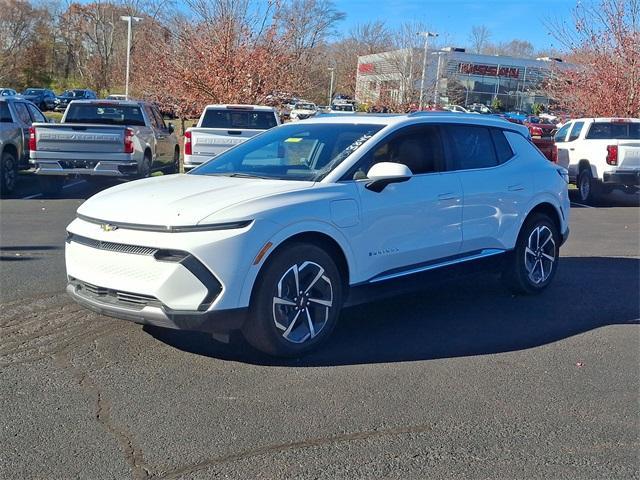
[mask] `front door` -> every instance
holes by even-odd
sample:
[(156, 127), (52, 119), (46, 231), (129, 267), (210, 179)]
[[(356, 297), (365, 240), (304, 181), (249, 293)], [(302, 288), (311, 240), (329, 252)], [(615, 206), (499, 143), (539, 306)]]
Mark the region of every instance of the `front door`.
[[(459, 252), (462, 240), (462, 192), (460, 182), (456, 172), (445, 172), (443, 150), (439, 126), (421, 125), (403, 128), (371, 149), (351, 173), (355, 179), (360, 201), (362, 226), (353, 243), (359, 265), (363, 266), (363, 277), (367, 279), (394, 274), (400, 274), (426, 263), (455, 255)], [(372, 165), (381, 162), (392, 162), (406, 164), (414, 175), (409, 181), (389, 185), (378, 193), (366, 188), (368, 181), (364, 176)]]

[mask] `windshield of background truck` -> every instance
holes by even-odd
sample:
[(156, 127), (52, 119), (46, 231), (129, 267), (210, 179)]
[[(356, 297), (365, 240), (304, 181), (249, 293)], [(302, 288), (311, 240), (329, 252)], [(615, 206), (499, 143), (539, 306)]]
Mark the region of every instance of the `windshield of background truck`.
[(203, 128), (251, 129), (266, 130), (276, 126), (277, 122), (273, 111), (259, 111), (243, 110), (221, 109), (207, 109), (204, 115), (201, 126)]
[(145, 122), (140, 106), (103, 105), (99, 104), (77, 104), (71, 103), (68, 108), (65, 120), (66, 123), (100, 124), (117, 125), (144, 126)]
[(626, 123), (622, 122), (617, 123), (605, 122), (594, 122), (591, 126), (586, 136), (586, 139), (607, 139), (630, 140), (640, 140), (640, 122), (630, 122)]

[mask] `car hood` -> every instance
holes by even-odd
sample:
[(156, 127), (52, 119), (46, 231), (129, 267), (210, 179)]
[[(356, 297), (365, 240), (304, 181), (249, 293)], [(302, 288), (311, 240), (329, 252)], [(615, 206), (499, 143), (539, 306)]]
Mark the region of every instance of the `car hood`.
[(282, 193), (307, 189), (313, 186), (314, 182), (261, 179), (185, 174), (156, 177), (125, 183), (105, 190), (93, 196), (79, 207), (78, 214), (108, 222), (147, 225), (176, 226), (192, 226), (207, 218), (207, 223), (249, 219), (234, 217), (234, 207), (242, 205), (247, 202)]

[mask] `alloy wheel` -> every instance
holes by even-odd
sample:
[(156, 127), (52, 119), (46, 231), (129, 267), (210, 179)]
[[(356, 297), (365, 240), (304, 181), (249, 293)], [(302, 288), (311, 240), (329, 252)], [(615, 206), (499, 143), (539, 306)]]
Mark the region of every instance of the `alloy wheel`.
[(551, 229), (545, 225), (538, 225), (531, 233), (528, 238), (527, 245), (525, 249), (525, 265), (527, 272), (528, 279), (535, 285), (539, 285), (545, 282), (551, 274), (556, 262), (556, 246)]
[(17, 174), (13, 157), (7, 153), (3, 159), (3, 173), (4, 177), (3, 180), (3, 184), (7, 191), (7, 192), (11, 192), (14, 190), (17, 179)]
[(300, 344), (310, 340), (317, 336), (324, 328), (329, 318), (330, 311), (334, 304), (333, 286), (330, 279), (325, 273), (325, 269), (317, 263), (306, 261), (298, 265), (293, 265), (283, 274), (277, 285), (277, 294), (273, 298), (273, 320), (278, 330), (282, 331), (282, 337), (289, 342)]
[(579, 187), (580, 195), (581, 200), (586, 201), (589, 197), (591, 190), (591, 182), (588, 174), (582, 174), (580, 177)]

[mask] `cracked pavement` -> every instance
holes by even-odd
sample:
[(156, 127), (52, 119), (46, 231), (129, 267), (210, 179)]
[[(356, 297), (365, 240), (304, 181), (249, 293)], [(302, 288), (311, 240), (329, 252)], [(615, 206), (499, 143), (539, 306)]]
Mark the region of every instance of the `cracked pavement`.
[(640, 278), (640, 210), (635, 206), (572, 210), (571, 238), (563, 250), (560, 269), (552, 287), (540, 297), (511, 297), (493, 276), (484, 274), (431, 286), (422, 291), (345, 311), (328, 347), (303, 359), (286, 361), (264, 358), (237, 339), (225, 346), (204, 335), (148, 328), (98, 315), (78, 307), (64, 295), (64, 228), (82, 200), (8, 200), (0, 202), (2, 259), (0, 266), (0, 478), (173, 479), (243, 478), (281, 479), (390, 478), (640, 478), (639, 448), (640, 440), (640, 330), (638, 326)]

